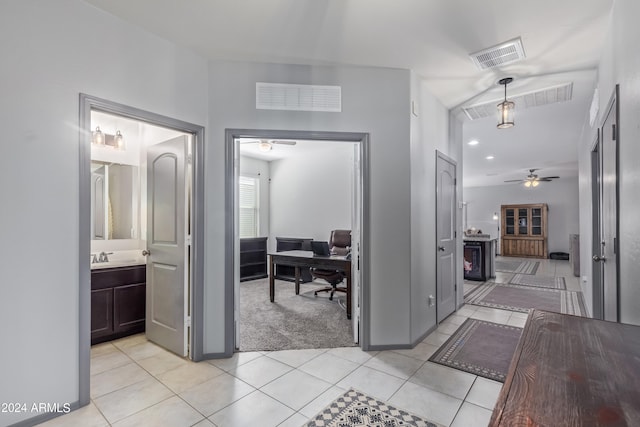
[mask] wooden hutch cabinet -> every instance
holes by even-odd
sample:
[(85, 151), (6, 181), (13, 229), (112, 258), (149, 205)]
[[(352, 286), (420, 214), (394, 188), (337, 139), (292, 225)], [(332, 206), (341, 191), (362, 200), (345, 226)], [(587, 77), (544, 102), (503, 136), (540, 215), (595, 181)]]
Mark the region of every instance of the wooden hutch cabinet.
[(548, 208), (546, 204), (520, 204), (516, 205), (501, 205), (501, 255), (507, 256), (547, 258), (548, 254), (547, 241), (547, 216)]

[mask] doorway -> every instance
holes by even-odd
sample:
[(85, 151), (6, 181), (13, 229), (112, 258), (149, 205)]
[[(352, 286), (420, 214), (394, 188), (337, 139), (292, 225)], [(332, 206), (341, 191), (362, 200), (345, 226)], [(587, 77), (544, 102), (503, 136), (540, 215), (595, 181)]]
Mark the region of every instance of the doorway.
[[(142, 294), (143, 304), (141, 310), (146, 312), (146, 338), (181, 356), (186, 356), (196, 361), (202, 359), (202, 334), (203, 256), (204, 196), (203, 127), (91, 96), (80, 94), (80, 196), (79, 229), (80, 317), (80, 404), (89, 403), (91, 325), (93, 320), (90, 256), (94, 252), (104, 271), (115, 270), (124, 262), (146, 265), (146, 289)], [(122, 194), (108, 191), (109, 179), (104, 179), (103, 191), (92, 191), (92, 173), (111, 169), (119, 171), (120, 179), (134, 189)], [(132, 219), (119, 229), (115, 226), (121, 223), (120, 210), (128, 207), (127, 213)], [(130, 126), (129, 137), (117, 126)], [(104, 196), (99, 202), (91, 203), (97, 194)], [(121, 182), (114, 180), (112, 190), (120, 187)], [(102, 129), (95, 125), (104, 122)], [(102, 209), (103, 214), (95, 216)]]
[[(226, 204), (227, 208), (226, 265), (226, 285), (227, 293), (231, 298), (224, 304), (227, 308), (226, 353), (231, 354), (237, 349), (240, 342), (240, 281), (241, 273), (240, 260), (246, 253), (240, 253), (239, 213), (240, 213), (238, 188), (240, 177), (240, 147), (246, 144), (264, 144), (277, 142), (276, 151), (281, 145), (287, 148), (297, 144), (324, 150), (331, 146), (353, 151), (348, 153), (352, 161), (342, 172), (347, 174), (341, 185), (351, 187), (351, 199), (338, 208), (345, 212), (353, 212), (345, 221), (341, 221), (342, 227), (351, 229), (351, 255), (352, 283), (350, 299), (352, 312), (351, 321), (353, 336), (351, 343), (356, 342), (362, 345), (367, 341), (362, 331), (366, 323), (367, 309), (361, 305), (368, 295), (367, 280), (367, 271), (368, 248), (366, 244), (368, 217), (366, 210), (368, 195), (367, 187), (368, 183), (367, 152), (368, 134), (352, 133), (255, 130), (227, 130), (226, 140), (227, 158)], [(296, 245), (304, 245), (305, 240), (329, 240), (329, 232), (334, 223), (329, 220), (326, 225), (320, 227), (323, 231), (312, 233), (304, 231), (305, 236), (277, 236), (279, 230), (287, 229), (281, 226), (274, 214), (269, 233), (269, 252), (275, 252), (277, 244)], [(304, 229), (305, 215), (310, 215), (309, 210), (305, 211), (304, 206), (291, 207), (296, 213), (293, 219), (299, 222), (299, 230)], [(323, 167), (310, 166), (303, 174), (316, 174), (320, 180), (326, 171)], [(331, 201), (327, 200), (325, 207), (319, 209), (319, 215), (331, 208)], [(304, 193), (303, 184), (292, 179), (291, 183)], [(262, 270), (265, 283), (268, 283), (266, 271)], [(267, 302), (269, 297), (265, 287), (264, 294)], [(348, 323), (344, 311), (342, 311), (343, 320)], [(277, 170), (283, 174), (284, 167)], [(273, 194), (283, 194), (281, 190)], [(318, 296), (317, 300), (326, 299)]]
[[(600, 136), (598, 167), (599, 197), (595, 200), (599, 205), (598, 226), (593, 229), (599, 234), (594, 234), (594, 238), (599, 242), (599, 248), (595, 247), (593, 255), (594, 297), (598, 291), (602, 296), (602, 304), (598, 302), (602, 309), (602, 316), (603, 320), (620, 322), (619, 310), (618, 255), (618, 229), (619, 225), (618, 186), (618, 112), (619, 86), (616, 86), (615, 90), (607, 107), (600, 131)], [(602, 279), (600, 289), (595, 288), (597, 283), (594, 277), (596, 273), (600, 274)]]

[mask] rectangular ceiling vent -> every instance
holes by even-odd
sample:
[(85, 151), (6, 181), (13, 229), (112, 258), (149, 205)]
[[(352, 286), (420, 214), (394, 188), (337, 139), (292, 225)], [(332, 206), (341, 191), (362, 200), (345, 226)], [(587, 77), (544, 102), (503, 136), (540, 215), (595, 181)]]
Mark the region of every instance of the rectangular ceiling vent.
[[(572, 99), (572, 92), (573, 82), (557, 85), (543, 89), (514, 96), (507, 96), (508, 100), (513, 101), (515, 105), (516, 114), (519, 109), (536, 107), (546, 105), (568, 101)], [(474, 120), (497, 115), (497, 105), (504, 100), (502, 98), (491, 101), (462, 108), (469, 119)]]
[(517, 38), (489, 48), (473, 53), (469, 55), (473, 63), (481, 70), (483, 70), (499, 66), (521, 60), (525, 58), (525, 54), (521, 39)]
[(256, 82), (256, 109), (329, 112), (341, 112), (341, 86), (283, 84)]

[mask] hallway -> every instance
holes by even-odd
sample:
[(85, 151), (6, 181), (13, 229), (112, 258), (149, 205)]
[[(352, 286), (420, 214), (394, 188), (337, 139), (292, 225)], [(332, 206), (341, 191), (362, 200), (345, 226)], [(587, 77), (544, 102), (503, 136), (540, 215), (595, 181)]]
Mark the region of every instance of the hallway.
[[(447, 319), (432, 333), (413, 349), (372, 352), (364, 352), (357, 347), (345, 348), (236, 353), (232, 358), (195, 363), (180, 358), (147, 341), (142, 334), (95, 346), (91, 350), (91, 405), (41, 425), (46, 426), (220, 426), (301, 426), (347, 389), (353, 388), (443, 425), (455, 427), (486, 426), (501, 387), (500, 383), (430, 362), (429, 358), (468, 317), (522, 327), (526, 319), (526, 314), (469, 305), (465, 305)], [(541, 260), (536, 275), (564, 277), (568, 290), (580, 291), (579, 280), (571, 274), (569, 261)], [(498, 273), (497, 280), (507, 280), (503, 273)]]

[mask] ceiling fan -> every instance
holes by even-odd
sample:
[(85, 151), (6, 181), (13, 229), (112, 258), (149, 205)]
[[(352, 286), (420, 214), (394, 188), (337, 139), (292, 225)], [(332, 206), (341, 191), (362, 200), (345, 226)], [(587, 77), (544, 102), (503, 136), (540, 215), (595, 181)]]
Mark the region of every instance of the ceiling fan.
[(274, 145), (289, 145), (291, 146), (296, 145), (297, 142), (293, 140), (279, 140), (259, 139), (251, 140), (241, 141), (241, 144), (257, 144), (260, 151), (268, 152), (268, 151), (272, 150)]
[(550, 176), (540, 177), (536, 174), (534, 172), (540, 169), (529, 169), (529, 175), (524, 179), (509, 180), (503, 181), (508, 183), (511, 182), (520, 182), (524, 183), (524, 186), (529, 188), (538, 186), (540, 182), (550, 182), (551, 180), (561, 178), (558, 176)]

